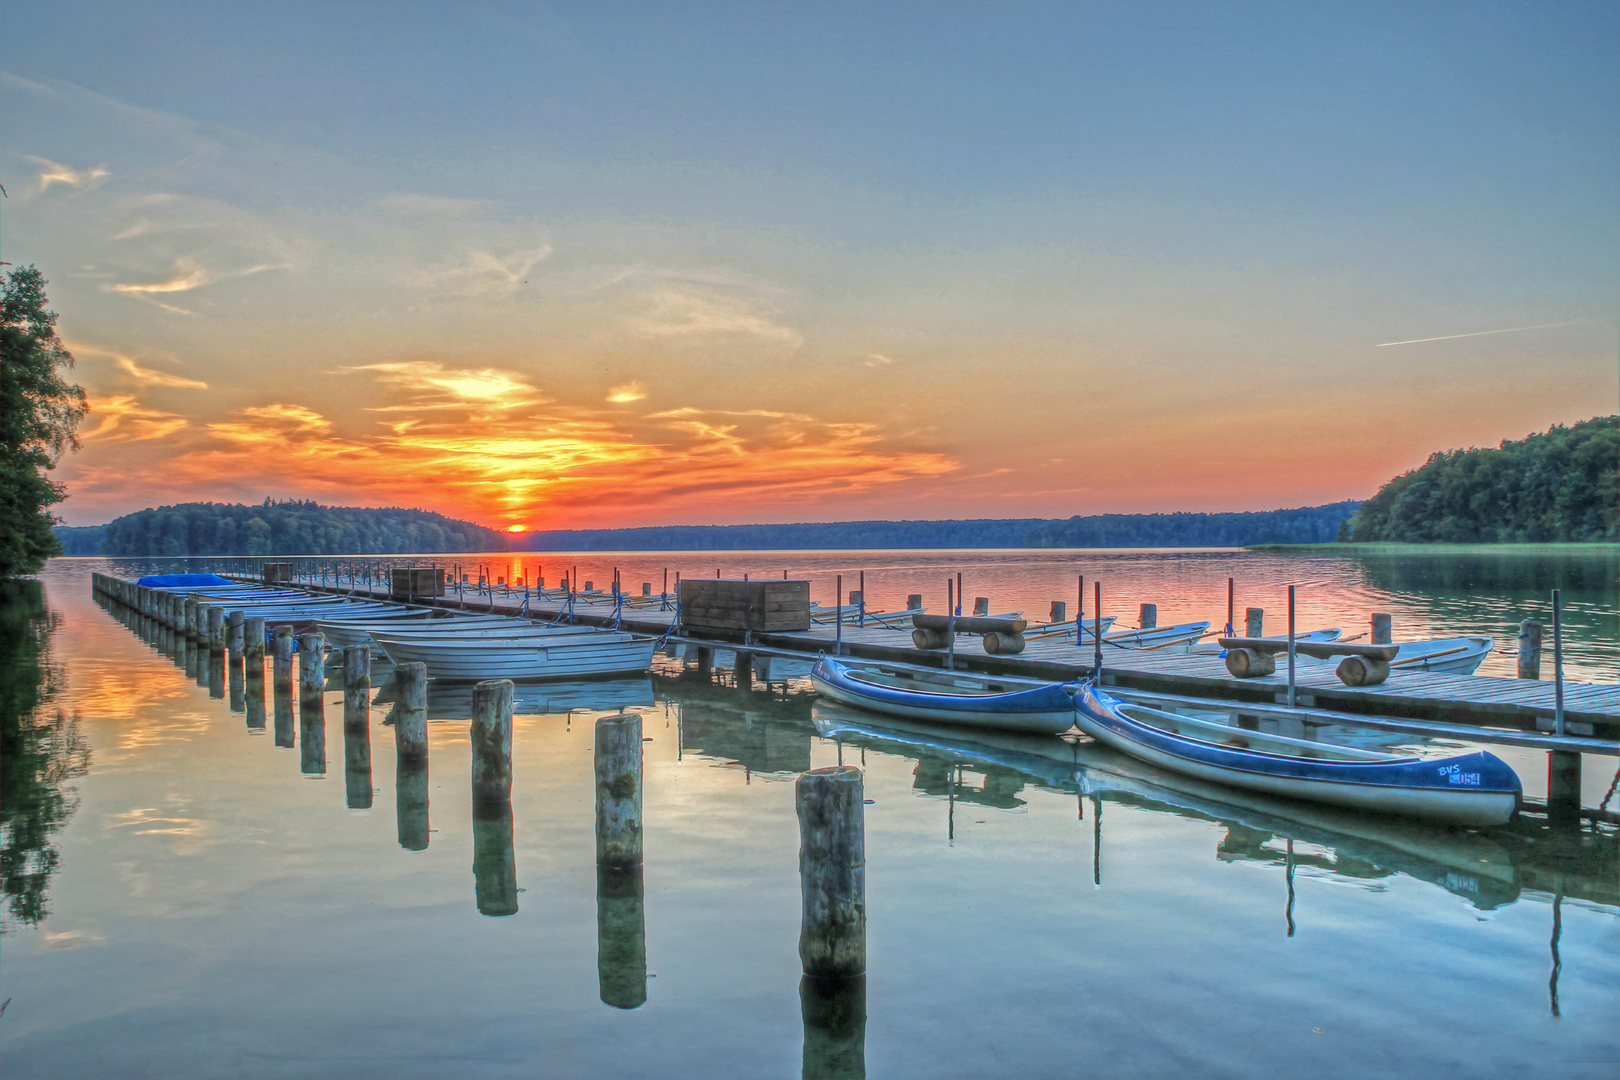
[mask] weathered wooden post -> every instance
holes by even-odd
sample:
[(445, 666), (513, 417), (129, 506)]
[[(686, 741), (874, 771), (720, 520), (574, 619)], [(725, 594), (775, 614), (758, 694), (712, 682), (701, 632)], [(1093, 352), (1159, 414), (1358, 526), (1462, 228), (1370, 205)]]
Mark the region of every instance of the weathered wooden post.
[(256, 665), (259, 667), (261, 677), (266, 644), (266, 620), (262, 617), (250, 617), (244, 621), (243, 657), (250, 670)]
[(1067, 622), (1067, 606), (1065, 601), (1052, 601), (1049, 622), (1054, 624)]
[(300, 709), (316, 709), (324, 712), (325, 660), (325, 648), (323, 635), (317, 631), (309, 631), (300, 636), (298, 644), (300, 699)]
[(511, 759), (512, 725), (511, 721), (514, 693), (512, 681), (503, 679), (481, 681), (474, 686), (470, 735), (472, 747), (472, 785), (474, 804), (503, 802), (510, 798), (512, 780)]
[[(1549, 752), (1548, 810), (1550, 823), (1562, 826), (1578, 825), (1581, 819), (1581, 753), (1561, 750)], [(1553, 589), (1552, 594), (1555, 698), (1554, 734), (1561, 738), (1567, 735), (1562, 665), (1561, 589)]]
[(923, 606), (923, 594), (909, 594), (907, 600), (907, 611), (913, 611), (920, 610)]
[(800, 990), (803, 1031), (802, 1076), (807, 1080), (864, 1080), (866, 1074), (864, 1044), (866, 1017), (866, 976), (835, 978), (806, 975), (801, 978)]
[(1390, 613), (1380, 613), (1376, 612), (1371, 615), (1370, 636), (1370, 643), (1376, 645), (1383, 645), (1392, 644), (1392, 617)]
[(344, 648), (344, 724), (347, 806), (352, 809), (369, 808), (372, 804), (372, 784), (369, 735), (370, 713), (370, 646), (363, 643)]
[(1144, 629), (1157, 628), (1157, 605), (1150, 603), (1144, 603), (1140, 605), (1139, 618), (1139, 628)]
[(973, 613), (976, 616), (989, 616), (989, 598), (985, 597), (975, 597)]
[(1533, 620), (1522, 621), (1518, 641), (1517, 673), (1519, 678), (1539, 680), (1544, 626), (1541, 622)]
[(212, 606), (207, 609), (206, 621), (207, 625), (206, 636), (209, 649), (214, 652), (224, 652), (226, 645), (225, 622), (225, 612), (221, 607)]
[(752, 688), (754, 659), (754, 654), (746, 650), (736, 650), (734, 654), (734, 675), (736, 688), (747, 690)]
[(416, 662), (396, 667), (394, 677), (396, 696), (393, 712), (396, 752), (396, 809), (398, 841), (403, 850), (423, 851), (429, 846), (430, 830), (429, 818), (426, 672), (424, 663)]
[(1246, 611), (1244, 637), (1258, 638), (1263, 636), (1263, 608), (1249, 607)]
[(245, 639), (245, 632), (246, 612), (241, 610), (235, 610), (228, 613), (226, 617), (226, 647), (235, 657), (242, 658)]
[(634, 1009), (645, 1003), (647, 984), (643, 871), (638, 865), (629, 868), (598, 867), (598, 890), (597, 899), (599, 995), (603, 1004), (620, 1009)]
[(599, 866), (620, 869), (641, 865), (643, 856), (642, 817), (642, 724), (638, 713), (624, 713), (599, 719), (595, 725), (595, 757), (597, 862)]
[(397, 757), (402, 761), (426, 764), (428, 757), (427, 722), (427, 681), (425, 664), (417, 662), (398, 665), (393, 676), (396, 693), (394, 712), (394, 725)]
[(799, 952), (805, 974), (820, 977), (854, 977), (866, 971), (866, 944), (863, 773), (853, 766), (838, 766), (805, 772), (796, 783), (796, 800), (801, 839), (800, 865), (802, 908)]

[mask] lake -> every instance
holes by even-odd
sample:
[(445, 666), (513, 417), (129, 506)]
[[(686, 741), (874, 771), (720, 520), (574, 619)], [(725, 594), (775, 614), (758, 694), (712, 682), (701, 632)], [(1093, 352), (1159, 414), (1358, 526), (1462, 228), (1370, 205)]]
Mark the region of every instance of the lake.
[[(90, 572), (135, 573), (146, 563), (55, 559), (38, 582), (9, 587), (0, 601), (0, 719), (5, 720), (4, 917), (0, 1045), (7, 1077), (987, 1076), (1613, 1077), (1620, 1069), (1620, 846), (1610, 826), (1553, 831), (1536, 818), (1481, 832), (1432, 828), (1269, 801), (1168, 776), (1097, 747), (1053, 739), (921, 735), (812, 700), (802, 678), (745, 692), (662, 659), (651, 678), (519, 688), (510, 817), (474, 819), (465, 689), (433, 689), (426, 773), (398, 767), (386, 701), (373, 707), (365, 748), (345, 739), (338, 696), (328, 692), (323, 749), (253, 714), (254, 687), (117, 619), (90, 596)], [(1161, 622), (1225, 618), (1226, 578), (1278, 633), (1287, 584), (1299, 585), (1301, 624), (1362, 628), (1371, 610), (1393, 612), (1397, 638), (1490, 632), (1509, 649), (1518, 619), (1546, 614), (1546, 591), (1564, 589), (1572, 677), (1614, 680), (1619, 626), (1613, 560), (1403, 557), (1379, 560), (1204, 552), (1002, 552), (527, 554), (445, 558), (496, 575), (561, 575), (659, 585), (663, 573), (810, 577), (819, 600), (864, 569), (869, 604), (895, 607), (914, 591), (941, 609), (947, 574), (1002, 611), (1073, 599), (1075, 574), (1104, 581), (1104, 605), (1134, 624), (1137, 603), (1158, 603)], [(800, 982), (798, 839), (793, 780), (804, 770), (843, 762), (865, 769), (869, 971), (860, 983), (831, 990)], [(624, 708), (644, 715), (646, 867), (631, 880), (599, 878), (594, 862), (592, 723)], [(1585, 757), (1589, 806), (1608, 789), (1615, 758)], [(1545, 754), (1504, 754), (1530, 783)], [(1494, 655), (1485, 671), (1512, 673), (1512, 656)]]

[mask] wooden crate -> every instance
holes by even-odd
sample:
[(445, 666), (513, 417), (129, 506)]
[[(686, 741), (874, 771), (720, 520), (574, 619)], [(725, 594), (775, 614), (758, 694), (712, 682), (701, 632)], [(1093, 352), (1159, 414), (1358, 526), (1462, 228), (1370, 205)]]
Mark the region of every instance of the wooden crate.
[(804, 631), (810, 628), (809, 582), (805, 580), (781, 580), (685, 579), (680, 582), (681, 627), (697, 630), (720, 630), (766, 632)]
[(419, 597), (444, 596), (444, 576), (437, 568), (396, 567), (392, 569), (390, 594), (392, 598), (406, 600)]
[(262, 579), (265, 584), (275, 584), (293, 581), (293, 564), (283, 562), (264, 562), (262, 566)]

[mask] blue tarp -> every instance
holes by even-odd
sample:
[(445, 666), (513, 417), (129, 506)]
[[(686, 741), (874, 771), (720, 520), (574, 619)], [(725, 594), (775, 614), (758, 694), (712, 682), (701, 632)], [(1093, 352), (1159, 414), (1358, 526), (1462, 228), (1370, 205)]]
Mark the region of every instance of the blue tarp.
[(170, 574), (141, 577), (136, 584), (154, 588), (180, 588), (214, 586), (227, 586), (236, 584), (227, 579), (213, 574)]

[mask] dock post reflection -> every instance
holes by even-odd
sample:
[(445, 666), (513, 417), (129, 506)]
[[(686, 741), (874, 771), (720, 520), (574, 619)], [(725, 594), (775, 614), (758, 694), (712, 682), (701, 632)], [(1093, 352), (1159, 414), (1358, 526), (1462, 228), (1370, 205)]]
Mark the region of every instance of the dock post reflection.
[(227, 654), (229, 665), (227, 675), (230, 711), (236, 713), (243, 712), (245, 707), (244, 692), (244, 665), (239, 652)]
[(426, 733), (426, 673), (424, 664), (417, 662), (400, 665), (394, 672), (396, 699), (393, 711), (396, 757), (396, 805), (398, 842), (404, 850), (424, 851), (429, 845), (428, 749)]
[(646, 963), (642, 811), (643, 749), (641, 716), (633, 712), (600, 718), (595, 725), (594, 767), (596, 787), (595, 823), (598, 872), (597, 906), (599, 995), (603, 1004), (622, 1009), (635, 1009), (646, 1002)]
[(224, 699), (226, 692), (225, 652), (221, 651), (210, 650), (207, 655), (207, 683), (211, 699)]
[(363, 643), (344, 648), (344, 719), (346, 803), (350, 809), (366, 809), (372, 806), (372, 777), (369, 735), (370, 713), (370, 646)]
[(511, 747), (514, 686), (510, 680), (484, 680), (474, 686), (470, 732), (472, 748), (471, 784), (473, 801), (474, 863), (476, 905), (480, 914), (497, 917), (512, 915), (518, 910), (514, 852), (512, 845), (511, 780)]
[(266, 725), (263, 668), (261, 664), (245, 666), (243, 682), (243, 702), (247, 729), (262, 732)]
[(293, 650), (293, 628), (289, 625), (279, 625), (275, 630), (272, 667), (275, 744), (279, 747), (291, 747), (295, 744), (292, 672)]
[(599, 996), (603, 1004), (620, 1009), (633, 1009), (645, 1004), (647, 983), (643, 870), (638, 866), (623, 868), (598, 866), (597, 904)]
[(478, 913), (486, 916), (501, 917), (517, 914), (518, 908), (510, 800), (474, 803), (473, 814), (475, 896)]
[(802, 1080), (862, 1080), (866, 1077), (864, 1047), (866, 1016), (866, 976), (819, 977), (806, 974), (801, 978), (800, 991), (803, 1026)]

